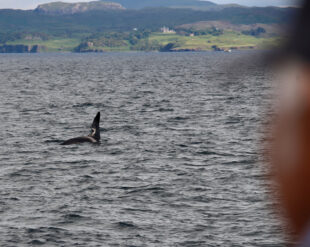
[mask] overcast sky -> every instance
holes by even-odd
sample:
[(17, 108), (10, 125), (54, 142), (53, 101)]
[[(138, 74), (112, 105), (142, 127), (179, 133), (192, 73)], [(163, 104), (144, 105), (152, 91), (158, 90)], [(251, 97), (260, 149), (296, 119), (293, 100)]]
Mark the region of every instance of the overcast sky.
[[(213, 2), (218, 3), (237, 3), (242, 5), (253, 6), (268, 6), (272, 5), (279, 6), (286, 6), (292, 4), (293, 0), (213, 0)], [(33, 9), (39, 4), (50, 2), (52, 2), (55, 0), (0, 0), (0, 9), (6, 8), (23, 9)], [(87, 2), (91, 0), (58, 0), (56, 1), (71, 2)], [(106, 0), (109, 1), (113, 2), (113, 0)]]

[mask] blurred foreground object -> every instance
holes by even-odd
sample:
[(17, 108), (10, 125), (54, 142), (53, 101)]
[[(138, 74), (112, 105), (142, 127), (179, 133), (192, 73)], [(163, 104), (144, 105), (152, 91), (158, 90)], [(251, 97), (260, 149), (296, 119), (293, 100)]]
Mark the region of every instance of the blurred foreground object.
[(300, 244), (297, 246), (310, 246), (310, 29), (310, 1), (304, 1), (303, 6), (300, 10), (289, 36), (287, 44), (283, 50), (281, 55), (280, 76), (278, 79), (281, 87), (279, 105), (277, 109), (277, 116), (274, 122), (273, 129), (273, 139), (271, 145), (271, 166), (276, 183), (276, 192), (279, 194), (281, 206), (283, 207), (289, 229), (293, 232), (293, 238)]
[(284, 208), (290, 228), (295, 234), (297, 239), (301, 238), (304, 234), (310, 222), (310, 68), (298, 63), (294, 65), (290, 65), (289, 69), (283, 72), (282, 88), (279, 108), (278, 109), (278, 115), (275, 120), (273, 132), (274, 137), (272, 145), (272, 167), (278, 187), (281, 203)]

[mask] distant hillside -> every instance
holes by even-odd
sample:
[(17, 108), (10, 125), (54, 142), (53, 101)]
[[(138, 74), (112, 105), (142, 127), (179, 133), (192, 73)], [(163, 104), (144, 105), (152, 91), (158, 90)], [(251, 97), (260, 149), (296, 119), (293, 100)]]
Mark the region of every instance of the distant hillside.
[[(280, 35), (276, 27), (283, 26), (290, 21), (290, 17), (296, 12), (296, 8), (278, 8), (274, 7), (258, 8), (232, 7), (226, 7), (220, 10), (197, 10), (185, 8), (166, 8), (124, 9), (120, 4), (116, 4), (96, 1), (98, 2), (66, 4), (60, 2), (51, 4), (40, 5), (37, 9), (24, 11), (6, 9), (0, 10), (0, 44), (25, 45), (35, 45), (39, 44), (48, 47), (49, 50), (71, 50), (79, 44), (84, 38), (103, 33), (130, 33), (134, 31), (151, 33), (159, 32), (163, 26), (173, 29), (179, 34), (184, 36), (189, 35), (194, 35), (198, 37), (202, 35), (211, 35), (216, 36), (225, 33), (224, 37), (234, 37), (227, 35), (227, 31), (231, 31), (238, 34), (242, 34), (243, 39), (248, 40), (248, 37), (263, 38), (271, 38)], [(113, 45), (118, 44), (122, 44), (128, 40), (141, 39), (140, 34), (136, 38), (130, 37), (124, 41), (116, 40), (120, 38), (104, 37), (104, 44), (113, 43)], [(149, 43), (130, 44), (137, 49), (150, 49), (150, 47), (158, 47), (158, 44)], [(160, 41), (159, 45), (164, 45)], [(209, 2), (210, 5), (214, 4)]]
[(184, 8), (198, 8), (206, 10), (216, 9), (220, 6), (210, 1), (190, 0), (113, 0), (118, 3), (119, 3), (123, 6), (128, 9), (140, 9), (150, 7), (165, 7)]
[[(231, 31), (239, 33), (249, 33), (249, 35), (263, 37), (269, 37), (280, 36), (284, 33), (285, 25), (277, 24), (273, 23), (269, 24), (258, 23), (246, 25), (247, 24), (233, 24), (229, 22), (223, 21), (203, 21), (201, 22), (200, 22), (185, 24), (175, 27), (175, 30), (185, 31), (189, 31), (193, 33), (196, 31), (215, 29), (216, 30), (222, 30)], [(256, 29), (261, 28), (265, 31), (257, 35), (251, 34), (251, 31), (258, 30)]]
[(96, 1), (92, 1), (92, 2), (70, 3), (58, 2), (54, 2), (46, 4), (39, 5), (35, 10), (35, 12), (54, 15), (58, 15), (73, 14), (96, 10), (96, 11), (103, 10), (123, 10), (124, 8), (121, 4), (112, 2)]
[(105, 31), (128, 31), (134, 28), (142, 29), (157, 30), (162, 26), (166, 26), (172, 28), (179, 25), (204, 21), (226, 21), (235, 24), (248, 24), (263, 23), (267, 24), (274, 23), (284, 23), (289, 21), (292, 14), (296, 10), (293, 8), (278, 8), (271, 7), (267, 8), (226, 8), (220, 11), (198, 11), (186, 9), (156, 8), (148, 8), (140, 10), (125, 10), (119, 11), (97, 10), (82, 12), (68, 15), (59, 15), (56, 19), (53, 15), (43, 14), (37, 10), (33, 11), (11, 10), (0, 10), (0, 33), (29, 32), (39, 32), (54, 36), (68, 36)]
[[(264, 43), (273, 43), (280, 35), (278, 28), (290, 22), (291, 16), (296, 12), (296, 8), (278, 8), (274, 7), (256, 8), (241, 7), (234, 5), (217, 5), (211, 2), (202, 2), (194, 0), (119, 0), (126, 4), (149, 3), (160, 5), (165, 5), (165, 7), (152, 7), (136, 9), (126, 9), (119, 3), (111, 3), (100, 1), (85, 3), (65, 3), (59, 2), (41, 5), (34, 10), (22, 10), (0, 9), (0, 44), (5, 45), (5, 53), (15, 49), (28, 51), (28, 47), (46, 47), (46, 51), (69, 51), (138, 50), (205, 50), (219, 48), (223, 49), (236, 48), (256, 47)], [(162, 30), (164, 26), (170, 31), (169, 35)], [(177, 3), (184, 4), (173, 7)]]
[(217, 4), (210, 1), (196, 0), (112, 0), (115, 2), (119, 3), (123, 6), (128, 9), (136, 9), (165, 7), (168, 8), (185, 8), (197, 10), (212, 11), (223, 10), (221, 9), (232, 7), (240, 7), (238, 8), (245, 7), (237, 4)]

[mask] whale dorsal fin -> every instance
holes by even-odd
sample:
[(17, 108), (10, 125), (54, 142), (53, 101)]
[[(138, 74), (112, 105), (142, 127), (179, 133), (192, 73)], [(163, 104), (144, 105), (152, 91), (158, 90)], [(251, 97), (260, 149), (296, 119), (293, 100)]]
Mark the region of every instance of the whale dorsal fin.
[(94, 138), (98, 141), (100, 140), (100, 129), (99, 125), (100, 121), (100, 113), (99, 111), (93, 121), (92, 125), (91, 126), (91, 131), (89, 135), (90, 136)]

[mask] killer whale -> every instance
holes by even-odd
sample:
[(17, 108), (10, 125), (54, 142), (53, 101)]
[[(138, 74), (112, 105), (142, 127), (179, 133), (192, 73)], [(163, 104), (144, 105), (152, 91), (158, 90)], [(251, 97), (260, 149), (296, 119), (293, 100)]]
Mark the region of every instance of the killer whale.
[(100, 141), (100, 130), (99, 126), (100, 118), (100, 112), (98, 112), (92, 123), (91, 128), (90, 134), (87, 136), (82, 136), (74, 138), (65, 141), (60, 145), (65, 145), (78, 144), (87, 142), (92, 143), (99, 143)]

